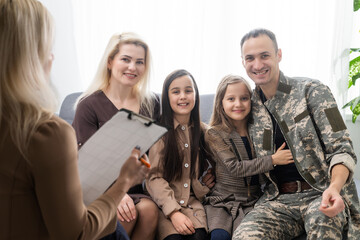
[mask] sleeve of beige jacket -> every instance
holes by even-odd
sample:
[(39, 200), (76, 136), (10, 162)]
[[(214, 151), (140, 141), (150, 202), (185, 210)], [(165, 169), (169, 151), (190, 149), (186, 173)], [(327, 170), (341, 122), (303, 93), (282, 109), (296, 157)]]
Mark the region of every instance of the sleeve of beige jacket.
[(158, 166), (161, 158), (161, 154), (164, 147), (164, 143), (161, 138), (150, 150), (149, 155), (149, 159), (151, 163), (151, 169), (149, 174), (146, 180), (146, 187), (148, 191), (152, 198), (155, 202), (162, 210), (165, 216), (169, 216), (173, 212), (182, 208), (176, 200), (174, 192), (167, 181), (163, 178), (162, 169)]
[(31, 140), (30, 145), (29, 159), (33, 174), (33, 179), (35, 187), (35, 191), (44, 221), (49, 233), (51, 239), (97, 239), (115, 231), (116, 221), (116, 206), (114, 200), (105, 194), (100, 197), (86, 208), (83, 202), (81, 186), (78, 171), (77, 147), (75, 135), (73, 128), (65, 122), (56, 117), (41, 126), (40, 126)]
[(238, 160), (235, 154), (231, 149), (231, 147), (226, 144), (221, 136), (216, 129), (210, 128), (206, 133), (205, 138), (206, 136), (206, 141), (210, 143), (210, 147), (215, 159), (216, 163), (224, 165), (228, 172), (237, 177), (245, 177), (252, 176), (258, 174), (267, 172), (273, 169), (272, 160), (271, 155), (257, 158), (251, 160), (243, 161), (238, 161)]

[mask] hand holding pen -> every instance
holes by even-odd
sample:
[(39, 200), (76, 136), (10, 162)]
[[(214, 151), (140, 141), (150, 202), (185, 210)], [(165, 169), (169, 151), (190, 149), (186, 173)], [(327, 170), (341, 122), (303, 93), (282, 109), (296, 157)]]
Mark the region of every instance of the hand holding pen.
[[(132, 151), (129, 157), (123, 164), (120, 170), (119, 176), (115, 182), (106, 192), (109, 196), (113, 198), (116, 204), (118, 205), (125, 194), (129, 189), (133, 185), (141, 183), (148, 174), (150, 170), (145, 164), (139, 161), (140, 157), (140, 152), (139, 147), (135, 147)], [(144, 160), (148, 163), (147, 161), (148, 159), (146, 155), (143, 155)]]
[[(148, 168), (150, 169), (151, 167), (149, 160), (146, 154), (144, 154), (144, 155), (139, 158), (139, 159), (142, 163), (143, 164)], [(140, 146), (137, 145), (135, 148), (135, 149), (140, 150)]]

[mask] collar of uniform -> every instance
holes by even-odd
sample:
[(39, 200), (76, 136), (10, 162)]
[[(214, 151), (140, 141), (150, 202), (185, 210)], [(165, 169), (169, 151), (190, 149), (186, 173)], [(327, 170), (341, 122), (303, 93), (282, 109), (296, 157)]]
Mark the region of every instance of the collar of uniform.
[[(282, 92), (280, 93), (290, 94), (292, 87), (289, 82), (289, 81), (285, 75), (280, 70), (279, 82), (278, 86), (277, 91)], [(255, 93), (257, 93), (260, 97), (261, 95), (261, 88), (258, 86), (256, 86), (254, 92)]]
[(292, 86), (290, 85), (288, 80), (286, 76), (280, 71), (280, 75), (279, 82), (278, 86), (277, 91), (287, 94), (290, 94)]

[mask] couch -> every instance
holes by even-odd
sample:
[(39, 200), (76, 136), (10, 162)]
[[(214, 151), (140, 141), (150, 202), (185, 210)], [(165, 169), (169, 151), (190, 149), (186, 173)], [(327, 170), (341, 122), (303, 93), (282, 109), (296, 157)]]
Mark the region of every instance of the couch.
[[(81, 94), (81, 92), (76, 92), (70, 94), (66, 96), (61, 105), (59, 116), (65, 120), (71, 125), (75, 114), (75, 111), (74, 104), (76, 100)], [(200, 103), (201, 120), (204, 122), (208, 123), (210, 119), (211, 113), (212, 111), (214, 94), (203, 94), (205, 95), (200, 95)]]
[[(80, 96), (81, 92), (75, 92), (65, 97), (64, 101), (63, 101), (60, 109), (59, 116), (65, 120), (70, 124), (72, 123), (74, 117), (75, 111), (74, 104), (77, 98)], [(200, 106), (201, 120), (204, 122), (208, 123), (210, 119), (213, 108), (213, 104), (214, 94), (202, 94), (204, 95), (200, 95)], [(355, 180), (355, 182), (357, 186), (358, 193), (360, 199), (360, 180)], [(306, 235), (303, 235), (299, 237), (294, 239), (295, 240), (301, 240), (306, 239)]]

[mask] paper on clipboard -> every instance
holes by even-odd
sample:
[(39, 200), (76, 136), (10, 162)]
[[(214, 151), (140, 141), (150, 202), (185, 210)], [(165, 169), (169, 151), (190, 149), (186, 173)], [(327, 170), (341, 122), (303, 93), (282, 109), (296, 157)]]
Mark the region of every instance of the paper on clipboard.
[(79, 171), (83, 194), (84, 203), (87, 205), (99, 197), (118, 177), (121, 167), (130, 155), (135, 146), (140, 145), (141, 155), (145, 153), (151, 146), (167, 132), (166, 128), (155, 124), (153, 120), (139, 115), (125, 109), (122, 109), (117, 113), (108, 121), (93, 135), (89, 138), (79, 151)]

